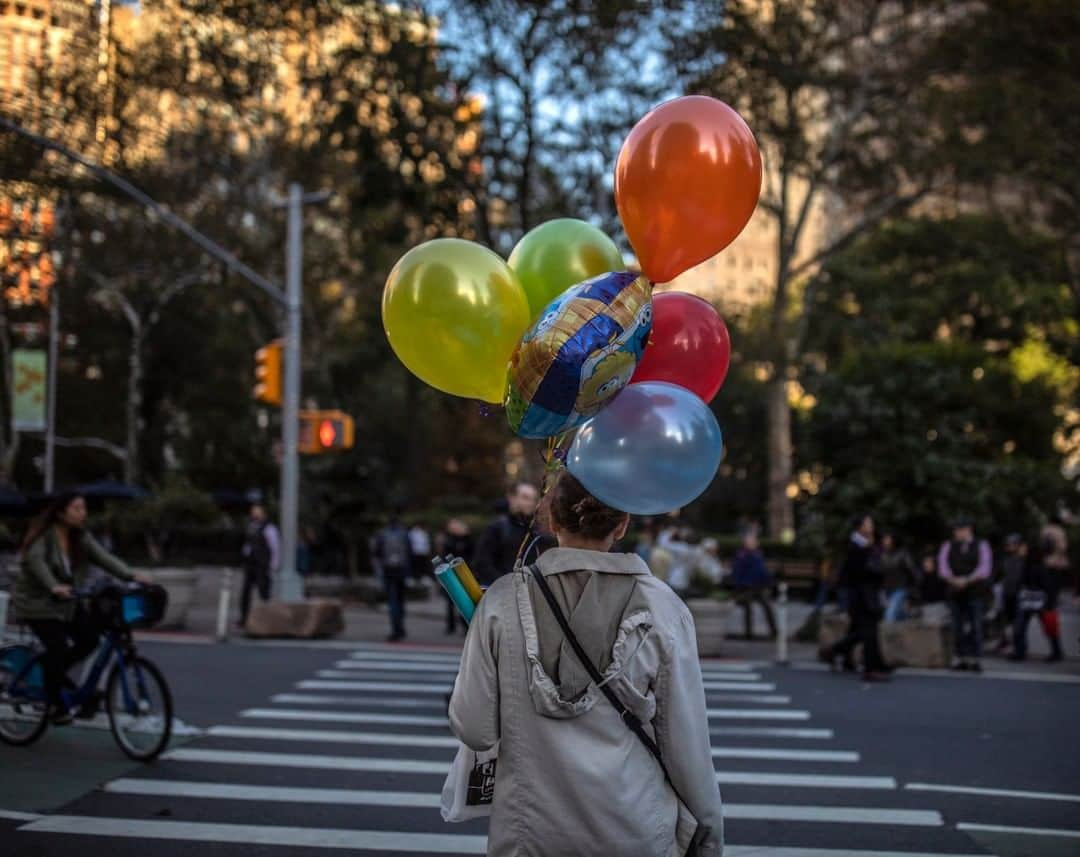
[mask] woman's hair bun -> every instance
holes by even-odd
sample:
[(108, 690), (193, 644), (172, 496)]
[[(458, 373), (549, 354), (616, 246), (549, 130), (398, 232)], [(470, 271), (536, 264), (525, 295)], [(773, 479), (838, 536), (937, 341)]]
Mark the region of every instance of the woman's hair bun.
[(552, 491), (550, 503), (550, 515), (559, 528), (568, 532), (588, 539), (599, 540), (608, 536), (625, 520), (626, 514), (603, 503), (588, 492), (576, 477), (564, 470)]

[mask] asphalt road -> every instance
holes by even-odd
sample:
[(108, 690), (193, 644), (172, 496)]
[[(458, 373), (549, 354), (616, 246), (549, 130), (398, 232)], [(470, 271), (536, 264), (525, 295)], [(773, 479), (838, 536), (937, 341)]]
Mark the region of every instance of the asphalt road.
[[(179, 738), (169, 756), (151, 765), (133, 765), (122, 758), (104, 731), (89, 729), (54, 730), (31, 750), (0, 749), (0, 853), (31, 857), (66, 857), (73, 852), (91, 855), (193, 857), (342, 853), (349, 854), (483, 854), (486, 821), (447, 826), (438, 815), (438, 795), (453, 749), (444, 720), (443, 696), (453, 680), (452, 652), (362, 645), (334, 648), (275, 645), (191, 645), (152, 643), (142, 649), (162, 666), (173, 688), (179, 720), (203, 733)], [(892, 684), (871, 686), (816, 670), (713, 661), (705, 663), (716, 767), (725, 804), (728, 856), (827, 857), (983, 854), (1049, 857), (1080, 854), (1080, 755), (1075, 738), (1080, 679), (1063, 675), (1052, 681), (940, 675), (900, 675)]]

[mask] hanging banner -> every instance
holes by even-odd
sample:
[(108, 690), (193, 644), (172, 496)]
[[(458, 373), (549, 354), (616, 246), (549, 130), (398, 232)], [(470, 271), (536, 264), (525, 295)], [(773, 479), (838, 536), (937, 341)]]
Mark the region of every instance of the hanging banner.
[(16, 431), (43, 431), (46, 427), (46, 413), (47, 363), (46, 352), (41, 349), (15, 349), (12, 353), (13, 371), (13, 399), (12, 404), (13, 426)]

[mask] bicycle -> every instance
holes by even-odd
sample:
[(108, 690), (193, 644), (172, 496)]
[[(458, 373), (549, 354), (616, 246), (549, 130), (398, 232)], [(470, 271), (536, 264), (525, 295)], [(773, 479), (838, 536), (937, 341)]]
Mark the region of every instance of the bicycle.
[[(73, 689), (65, 686), (61, 691), (63, 704), (69, 710), (78, 710), (80, 717), (92, 717), (103, 700), (113, 738), (126, 755), (138, 761), (151, 761), (165, 749), (171, 736), (173, 715), (172, 694), (158, 666), (137, 653), (131, 629), (153, 625), (163, 616), (168, 596), (161, 587), (134, 584), (125, 587), (111, 586), (102, 590), (77, 590), (72, 597), (89, 600), (93, 616), (102, 629), (103, 639), (83, 683)], [(45, 733), (49, 721), (41, 646), (17, 643), (0, 646), (0, 741), (17, 746), (29, 746)], [(103, 696), (97, 691), (102, 678), (110, 666)]]

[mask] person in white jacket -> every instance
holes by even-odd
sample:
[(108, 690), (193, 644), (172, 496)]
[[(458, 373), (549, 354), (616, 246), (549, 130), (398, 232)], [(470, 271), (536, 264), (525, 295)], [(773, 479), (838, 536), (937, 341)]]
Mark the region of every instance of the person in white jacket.
[(615, 695), (642, 723), (660, 751), (670, 784), (656, 758), (620, 717), (571, 648), (530, 571), (520, 568), (496, 581), (481, 599), (469, 630), (449, 710), (451, 729), (464, 744), (479, 752), (499, 744), (487, 853), (493, 857), (580, 857), (600, 854), (624, 857), (680, 857), (688, 853), (718, 857), (723, 847), (722, 805), (711, 755), (705, 698), (692, 617), (683, 602), (634, 554), (609, 553), (612, 544), (626, 533), (628, 517), (593, 498), (571, 474), (564, 472), (551, 494), (551, 527), (560, 545), (541, 555), (537, 565), (582, 647)]

